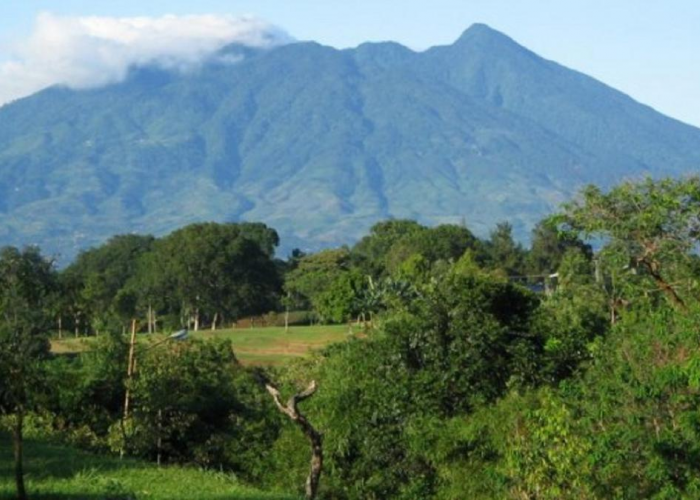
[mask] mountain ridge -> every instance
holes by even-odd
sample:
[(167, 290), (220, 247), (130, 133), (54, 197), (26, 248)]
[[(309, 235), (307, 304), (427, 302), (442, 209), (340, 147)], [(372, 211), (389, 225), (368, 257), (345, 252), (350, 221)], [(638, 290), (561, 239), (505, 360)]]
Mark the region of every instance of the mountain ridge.
[[(376, 220), (392, 217), (411, 217), (428, 224), (463, 221), (482, 236), (500, 220), (509, 219), (523, 240), (534, 222), (570, 196), (580, 184), (592, 182), (606, 186), (630, 175), (679, 175), (700, 166), (700, 130), (665, 116), (594, 79), (536, 55), (507, 36), (482, 24), (468, 28), (453, 44), (416, 52), (394, 42), (364, 43), (353, 49), (339, 50), (312, 42), (297, 42), (265, 50), (250, 50), (235, 62), (217, 57), (194, 72), (178, 74), (152, 68), (133, 68), (124, 83), (83, 91), (53, 87), (0, 108), (0, 242), (8, 244), (37, 243), (67, 260), (80, 249), (122, 232), (164, 233), (188, 223), (203, 220), (260, 220), (280, 230), (284, 253), (295, 247), (310, 249), (353, 242)], [(240, 47), (223, 48), (223, 55), (240, 54)]]

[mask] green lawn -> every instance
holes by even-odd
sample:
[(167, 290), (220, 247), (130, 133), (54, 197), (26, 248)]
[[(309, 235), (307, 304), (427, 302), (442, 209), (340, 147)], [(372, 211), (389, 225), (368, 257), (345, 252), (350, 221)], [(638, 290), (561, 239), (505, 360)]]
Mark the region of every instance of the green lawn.
[[(26, 485), (30, 499), (84, 500), (132, 500), (155, 499), (170, 500), (181, 499), (204, 500), (291, 500), (296, 497), (257, 491), (241, 485), (232, 476), (221, 473), (174, 466), (163, 467), (128, 459), (121, 460), (117, 457), (95, 455), (67, 447), (28, 440), (25, 446)], [(0, 499), (14, 498), (15, 492), (11, 443), (6, 435), (0, 434)]]
[[(220, 330), (213, 332), (206, 330), (191, 333), (192, 338), (209, 339), (221, 338), (231, 340), (236, 354), (240, 361), (245, 364), (268, 365), (279, 364), (295, 358), (307, 355), (314, 349), (319, 349), (331, 343), (346, 340), (349, 335), (347, 325), (320, 325), (318, 326), (298, 326), (290, 327), (287, 333), (280, 327), (245, 328)], [(52, 342), (52, 350), (56, 353), (80, 352), (89, 349), (92, 342), (92, 338), (82, 339), (68, 338), (60, 341), (56, 340)], [(138, 340), (144, 344), (163, 337), (157, 336), (150, 337), (145, 334), (140, 334)], [(353, 327), (354, 333), (359, 333), (360, 327)]]

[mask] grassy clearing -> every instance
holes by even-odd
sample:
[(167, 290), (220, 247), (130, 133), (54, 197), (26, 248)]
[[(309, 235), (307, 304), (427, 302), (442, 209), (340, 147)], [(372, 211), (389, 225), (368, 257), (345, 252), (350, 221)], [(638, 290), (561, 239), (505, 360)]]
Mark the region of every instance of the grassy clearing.
[[(322, 348), (328, 344), (346, 340), (350, 334), (347, 325), (320, 325), (316, 326), (291, 326), (286, 334), (283, 327), (274, 327), (227, 329), (213, 332), (209, 331), (191, 332), (192, 338), (207, 339), (227, 339), (232, 341), (236, 355), (243, 364), (261, 365), (276, 365), (292, 359), (308, 355), (313, 350)], [(94, 339), (90, 338), (81, 339), (69, 338), (61, 340), (52, 340), (52, 351), (57, 354), (82, 352), (89, 349)], [(139, 341), (145, 344), (163, 337), (155, 336), (139, 335)], [(359, 333), (360, 328), (353, 327), (353, 333)]]
[[(166, 500), (181, 499), (204, 500), (291, 500), (296, 497), (280, 494), (260, 492), (240, 485), (232, 475), (176, 466), (160, 467), (139, 461), (96, 455), (67, 447), (29, 440), (26, 444), (25, 455), (26, 484), (30, 499), (82, 500)], [(0, 499), (9, 499), (15, 496), (11, 443), (6, 435), (0, 434)]]

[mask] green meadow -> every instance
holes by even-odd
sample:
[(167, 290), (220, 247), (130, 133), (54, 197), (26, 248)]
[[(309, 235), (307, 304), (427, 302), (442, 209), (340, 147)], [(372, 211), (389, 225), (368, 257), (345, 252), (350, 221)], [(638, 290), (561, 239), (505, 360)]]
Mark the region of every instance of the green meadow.
[[(214, 471), (207, 471), (194, 468), (175, 466), (159, 467), (153, 464), (130, 459), (120, 459), (114, 456), (98, 455), (41, 441), (27, 440), (25, 444), (25, 480), (30, 499), (83, 500), (173, 500), (177, 499), (200, 500), (291, 500), (297, 497), (276, 493), (266, 493), (243, 486), (231, 475)], [(15, 498), (12, 447), (8, 436), (0, 433), (0, 499)]]
[[(354, 326), (350, 328), (346, 325), (315, 325), (313, 326), (291, 326), (287, 332), (283, 327), (264, 327), (212, 330), (204, 330), (197, 332), (190, 332), (190, 338), (199, 339), (224, 339), (232, 342), (236, 356), (245, 365), (278, 365), (290, 360), (305, 356), (332, 343), (343, 341), (361, 331), (360, 327)], [(52, 341), (52, 351), (57, 354), (74, 353), (88, 350), (94, 342), (94, 336), (85, 338), (67, 338)], [(144, 347), (163, 339), (162, 335), (139, 334), (138, 340)]]

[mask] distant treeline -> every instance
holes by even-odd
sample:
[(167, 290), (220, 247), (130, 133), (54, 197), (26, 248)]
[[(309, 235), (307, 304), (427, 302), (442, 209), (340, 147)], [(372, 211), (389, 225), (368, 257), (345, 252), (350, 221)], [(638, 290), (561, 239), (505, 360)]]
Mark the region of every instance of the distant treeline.
[(381, 287), (397, 286), (421, 269), (453, 263), (467, 252), (484, 268), (500, 270), (502, 274), (513, 278), (530, 276), (533, 285), (555, 271), (567, 249), (577, 248), (589, 256), (591, 249), (575, 238), (563, 238), (554, 227), (543, 222), (533, 230), (531, 249), (524, 248), (513, 239), (511, 226), (506, 222), (499, 224), (485, 241), (476, 238), (467, 227), (456, 225), (423, 226), (412, 220), (388, 220), (374, 225), (367, 236), (355, 245), (306, 254), (295, 249), (285, 261), (273, 257), (279, 241), (276, 231), (261, 223), (200, 223), (187, 226), (161, 238), (131, 234), (115, 236), (102, 245), (82, 252), (70, 266), (56, 273), (56, 291), (52, 307), (57, 335), (93, 335), (109, 330), (123, 331), (135, 320), (139, 331), (155, 331), (184, 327), (194, 329), (230, 326), (238, 319), (272, 312), (307, 311), (306, 318), (322, 322), (343, 322), (362, 318), (366, 320), (381, 308), (377, 297)]

